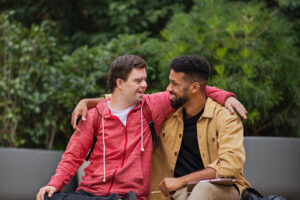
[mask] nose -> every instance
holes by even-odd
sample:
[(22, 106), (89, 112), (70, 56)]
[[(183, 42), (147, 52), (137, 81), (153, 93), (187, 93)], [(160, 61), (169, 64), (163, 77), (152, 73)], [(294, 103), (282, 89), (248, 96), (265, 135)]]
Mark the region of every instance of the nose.
[(171, 84), (169, 84), (166, 89), (168, 92), (171, 92), (172, 90)]
[(144, 80), (143, 79), (141, 86), (146, 89), (147, 87), (147, 82)]

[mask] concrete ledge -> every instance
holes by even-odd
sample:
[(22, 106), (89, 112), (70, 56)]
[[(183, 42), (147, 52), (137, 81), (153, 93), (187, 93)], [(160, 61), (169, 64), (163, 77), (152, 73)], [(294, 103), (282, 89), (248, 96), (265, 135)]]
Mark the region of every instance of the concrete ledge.
[[(245, 176), (252, 186), (262, 193), (263, 195), (278, 194), (289, 200), (297, 200), (300, 196), (300, 138), (287, 138), (265, 137), (246, 137), (244, 142), (246, 153)], [(29, 149), (0, 148), (0, 200), (30, 200), (35, 199), (35, 195), (40, 187), (48, 183), (51, 177), (55, 172), (56, 167), (61, 158), (62, 151), (33, 150)], [(64, 191), (71, 191), (75, 189), (77, 182), (73, 179), (64, 189)], [(78, 174), (83, 174), (82, 171)]]
[(245, 142), (244, 140), (246, 155), (246, 160), (244, 172), (247, 179), (252, 185), (255, 188), (264, 195), (279, 194), (289, 200), (295, 200), (300, 199), (300, 138), (289, 138), (267, 137), (245, 137)]
[[(63, 153), (62, 151), (56, 151), (38, 150), (28, 149), (6, 148), (0, 148), (0, 200), (33, 200), (40, 187), (41, 187), (47, 184), (51, 177), (55, 172), (57, 165), (60, 160)], [(70, 191), (74, 190), (77, 184), (76, 179), (72, 179), (72, 181), (65, 187), (63, 191)]]

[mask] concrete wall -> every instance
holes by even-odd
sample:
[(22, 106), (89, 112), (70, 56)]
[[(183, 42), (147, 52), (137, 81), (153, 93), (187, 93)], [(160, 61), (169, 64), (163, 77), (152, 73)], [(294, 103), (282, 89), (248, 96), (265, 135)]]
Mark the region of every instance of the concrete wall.
[(246, 137), (245, 142), (246, 160), (244, 172), (247, 179), (252, 185), (255, 188), (264, 195), (277, 194), (281, 195), (289, 200), (296, 200), (300, 199), (300, 138), (285, 138), (263, 137)]
[[(246, 160), (244, 173), (247, 179), (254, 187), (264, 195), (277, 194), (284, 196), (287, 200), (300, 200), (300, 138), (285, 138), (263, 137), (245, 137)], [(56, 167), (61, 158), (63, 152), (59, 151), (52, 151), (8, 148), (0, 148), (0, 200), (33, 200), (40, 187), (48, 183), (49, 179), (55, 172)], [(71, 183), (63, 189), (66, 191), (74, 190), (77, 182), (73, 179)]]
[[(0, 148), (0, 200), (34, 200), (36, 194), (39, 190), (39, 188), (47, 184), (54, 173), (58, 163), (61, 159), (62, 151), (33, 150), (27, 149), (5, 148)], [(64, 189), (64, 191), (71, 191), (75, 189), (77, 182), (74, 178)]]

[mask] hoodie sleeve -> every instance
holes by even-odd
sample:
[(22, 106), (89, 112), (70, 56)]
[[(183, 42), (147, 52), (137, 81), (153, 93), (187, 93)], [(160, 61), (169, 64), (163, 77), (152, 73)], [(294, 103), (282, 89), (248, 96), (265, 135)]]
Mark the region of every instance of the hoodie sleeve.
[(220, 88), (207, 86), (206, 87), (205, 89), (206, 95), (207, 96), (218, 102), (220, 104), (224, 106), (225, 104), (225, 102), (227, 98), (233, 96), (231, 97), (236, 97), (235, 94), (224, 90), (218, 89)]
[(171, 96), (169, 92), (160, 92), (149, 95), (147, 95), (146, 102), (149, 106), (151, 110), (152, 118), (153, 119), (155, 123), (155, 127), (157, 134), (159, 134), (162, 124), (168, 115), (174, 111), (174, 107), (173, 109), (170, 102), (170, 96)]
[(89, 110), (85, 121), (81, 120), (78, 126), (81, 132), (75, 131), (70, 140), (66, 149), (66, 150), (62, 156), (62, 158), (57, 167), (55, 175), (52, 176), (50, 181), (47, 185), (56, 187), (55, 188), (59, 191), (66, 185), (75, 174), (84, 161), (85, 157), (87, 154), (92, 144), (93, 138), (94, 130), (92, 125), (95, 114), (98, 114), (96, 108), (92, 108), (94, 109)]

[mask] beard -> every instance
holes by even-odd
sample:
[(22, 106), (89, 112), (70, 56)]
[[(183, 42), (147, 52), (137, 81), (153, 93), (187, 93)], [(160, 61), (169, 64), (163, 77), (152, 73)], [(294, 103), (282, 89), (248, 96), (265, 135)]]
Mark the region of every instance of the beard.
[(185, 93), (183, 96), (179, 97), (174, 93), (173, 92), (170, 92), (173, 96), (174, 94), (176, 98), (173, 100), (172, 99), (170, 100), (171, 106), (175, 109), (177, 109), (182, 106), (186, 103), (188, 99), (188, 95)]

